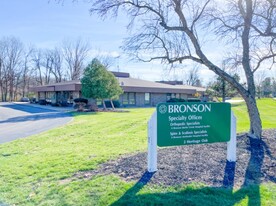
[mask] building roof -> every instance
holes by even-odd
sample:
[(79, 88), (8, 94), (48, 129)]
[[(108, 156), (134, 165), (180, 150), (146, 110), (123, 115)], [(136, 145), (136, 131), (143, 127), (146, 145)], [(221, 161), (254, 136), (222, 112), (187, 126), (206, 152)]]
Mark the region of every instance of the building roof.
[(55, 83), (47, 85), (31, 87), (30, 90), (30, 91), (35, 92), (43, 92), (60, 91), (80, 91), (81, 89), (81, 84), (80, 80), (71, 80), (73, 81), (68, 81), (57, 83)]
[(206, 92), (206, 88), (202, 87), (199, 87), (187, 85), (175, 85), (175, 87), (189, 89), (194, 89), (198, 92), (201, 93), (202, 92)]
[(125, 72), (119, 72), (111, 71), (111, 74), (112, 72), (115, 77), (120, 77), (129, 78), (130, 76), (130, 74)]
[(120, 85), (125, 92), (143, 92), (162, 93), (175, 93), (192, 94), (196, 93), (196, 89), (194, 88), (186, 88), (183, 84), (182, 87), (177, 87), (174, 85), (165, 84), (161, 83), (144, 80), (133, 78), (123, 78), (117, 77), (118, 80)]
[[(120, 86), (121, 86), (125, 93), (126, 92), (132, 92), (165, 93), (169, 93), (190, 94), (194, 94), (197, 92), (203, 92), (207, 89), (203, 88), (185, 85), (174, 85), (156, 82), (149, 81), (140, 79), (132, 78), (129, 75), (129, 73), (117, 72), (112, 72), (116, 77)], [(68, 81), (59, 83), (55, 83), (43, 86), (38, 86), (30, 88), (31, 91), (35, 92), (68, 91), (81, 91), (81, 82), (78, 80), (74, 80), (72, 81)]]

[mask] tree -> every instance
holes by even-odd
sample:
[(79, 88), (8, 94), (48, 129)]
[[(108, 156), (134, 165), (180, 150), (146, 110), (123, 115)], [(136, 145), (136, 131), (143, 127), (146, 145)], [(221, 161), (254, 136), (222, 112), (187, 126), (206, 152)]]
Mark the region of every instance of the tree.
[(54, 76), (56, 84), (62, 81), (65, 78), (63, 74), (63, 55), (61, 49), (57, 48), (45, 51), (45, 67), (47, 67), (51, 75), (52, 74)]
[[(237, 95), (238, 95), (238, 93), (236, 89), (230, 84), (226, 82), (220, 77), (218, 76), (215, 81), (209, 83), (208, 88), (208, 89), (212, 89), (209, 91), (213, 91), (213, 95), (216, 96), (222, 97), (224, 103), (225, 100), (225, 97), (233, 97)], [(234, 74), (233, 76), (236, 80), (238, 83), (240, 80), (240, 78), (238, 74)]]
[(256, 94), (259, 100), (263, 95), (262, 88), (262, 83), (266, 77), (266, 73), (265, 70), (260, 70), (256, 72), (254, 77), (256, 86)]
[(272, 93), (272, 82), (270, 77), (266, 77), (262, 83), (262, 90), (263, 94), (265, 97), (269, 97)]
[(83, 41), (80, 39), (75, 42), (65, 41), (64, 40), (62, 48), (63, 50), (63, 55), (68, 68), (68, 70), (67, 74), (69, 79), (71, 80), (75, 80), (80, 79), (81, 75), (83, 71), (84, 66), (84, 62), (87, 56), (89, 51), (89, 47), (88, 43)]
[(276, 97), (276, 79), (274, 78), (272, 78), (272, 96), (275, 97)]
[(36, 81), (38, 84), (39, 85), (46, 85), (50, 83), (51, 77), (51, 68), (49, 65), (51, 61), (49, 56), (47, 50), (37, 49), (33, 51), (32, 58), (32, 59), (34, 66), (35, 75)]
[(15, 100), (17, 92), (17, 89), (20, 82), (20, 78), (22, 73), (22, 60), (24, 52), (24, 47), (21, 41), (18, 39), (14, 37), (3, 37), (0, 41), (0, 84), (1, 90), (0, 90), (2, 98), (2, 101), (7, 101), (7, 100), (11, 101)]
[(112, 100), (119, 97), (119, 95), (123, 93), (123, 92), (117, 80), (114, 75), (105, 68), (97, 59), (93, 59), (91, 63), (85, 68), (83, 78), (81, 79), (82, 87), (82, 93), (85, 97), (90, 98), (97, 99), (101, 99), (103, 103), (104, 109), (106, 109), (105, 103), (104, 99), (110, 99), (111, 105), (112, 103), (112, 107), (114, 110), (114, 106)]
[[(91, 1), (92, 5), (90, 10), (92, 14), (97, 14), (102, 17), (110, 16), (117, 16), (121, 10), (126, 13), (130, 18), (128, 28), (135, 30), (131, 37), (126, 40), (124, 48), (143, 61), (149, 61), (160, 60), (165, 63), (174, 64), (190, 60), (205, 66), (236, 88), (236, 89), (244, 99), (246, 103), (250, 119), (250, 130), (248, 135), (257, 138), (261, 138), (262, 128), (261, 121), (255, 98), (256, 94), (256, 90), (254, 80), (254, 73), (266, 63), (271, 63), (272, 67), (275, 60), (276, 28), (274, 23), (276, 15), (276, 2), (269, 0), (232, 0), (225, 2), (206, 0), (195, 1), (191, 0), (150, 0), (146, 1), (132, 0), (97, 0)], [(242, 69), (246, 78), (246, 86), (241, 84), (233, 77), (217, 65), (215, 61), (208, 57), (208, 46), (226, 48), (226, 51), (232, 50), (235, 55), (231, 57), (234, 61), (235, 66)], [(204, 44), (204, 40), (208, 41), (208, 44)], [(138, 28), (134, 28), (135, 22)], [(221, 40), (218, 46), (218, 40)], [(151, 58), (147, 58), (150, 54)]]
[(25, 97), (28, 92), (30, 82), (31, 74), (30, 75), (31, 69), (30, 62), (31, 62), (30, 60), (32, 52), (33, 52), (33, 48), (31, 47), (26, 51), (25, 52), (23, 64), (22, 79), (22, 96)]
[(201, 83), (201, 81), (199, 77), (199, 69), (200, 68), (197, 67), (193, 68), (189, 70), (187, 75), (186, 76), (186, 81), (187, 85), (196, 86), (200, 86), (198, 87), (202, 86)]

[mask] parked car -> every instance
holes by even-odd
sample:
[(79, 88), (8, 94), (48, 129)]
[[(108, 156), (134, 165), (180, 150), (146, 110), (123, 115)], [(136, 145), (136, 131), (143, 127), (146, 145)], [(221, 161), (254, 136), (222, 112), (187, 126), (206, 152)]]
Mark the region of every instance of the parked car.
[(29, 102), (29, 98), (27, 97), (23, 97), (19, 100), (22, 102)]
[(38, 102), (38, 104), (42, 105), (46, 105), (51, 104), (51, 100), (49, 99), (40, 99)]

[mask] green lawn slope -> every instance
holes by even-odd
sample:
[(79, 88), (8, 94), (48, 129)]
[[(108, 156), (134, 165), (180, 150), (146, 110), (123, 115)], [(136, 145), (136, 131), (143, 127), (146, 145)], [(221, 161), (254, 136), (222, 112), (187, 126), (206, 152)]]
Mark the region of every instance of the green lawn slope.
[[(247, 188), (231, 190), (227, 189), (206, 187), (198, 183), (190, 185), (181, 185), (173, 187), (149, 186), (138, 185), (134, 182), (126, 182), (113, 175), (98, 175), (91, 179), (80, 179), (76, 181), (66, 181), (79, 171), (92, 170), (96, 168), (101, 164), (111, 159), (115, 159), (124, 154), (128, 154), (147, 150), (147, 135), (146, 124), (155, 108), (142, 109), (128, 109), (129, 112), (87, 113), (82, 114), (76, 113), (73, 121), (66, 125), (41, 134), (18, 140), (0, 145), (0, 205), (66, 205), (170, 205), (261, 205), (275, 205), (276, 188), (274, 184), (264, 184)], [(270, 99), (258, 100), (264, 128), (276, 128), (275, 101)], [(238, 132), (248, 130), (248, 119), (245, 104), (232, 105), (238, 120)]]

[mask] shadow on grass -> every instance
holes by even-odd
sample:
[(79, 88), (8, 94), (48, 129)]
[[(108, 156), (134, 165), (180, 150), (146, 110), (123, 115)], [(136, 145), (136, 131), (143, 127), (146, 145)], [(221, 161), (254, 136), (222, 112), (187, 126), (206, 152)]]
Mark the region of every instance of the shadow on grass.
[(89, 111), (81, 112), (75, 111), (71, 112), (73, 116), (85, 116), (94, 115), (98, 115), (106, 113), (117, 113), (124, 114), (128, 114), (131, 112), (128, 110), (123, 110), (117, 109), (113, 111), (112, 110), (102, 111), (96, 111), (98, 112), (93, 111)]
[[(271, 154), (265, 143), (261, 140), (249, 138), (250, 142), (250, 146), (249, 149), (251, 153), (250, 159), (247, 166), (245, 177), (243, 185), (240, 189), (233, 191), (234, 184), (235, 170), (236, 164), (232, 162), (226, 162), (225, 170), (222, 187), (217, 188), (211, 187), (185, 186), (180, 191), (176, 192), (153, 193), (139, 194), (139, 192), (150, 180), (154, 175), (154, 173), (145, 172), (139, 181), (120, 198), (112, 204), (113, 206), (124, 205), (170, 205), (227, 205), (232, 206), (247, 198), (248, 206), (261, 206), (261, 200), (260, 187), (262, 174), (261, 170), (265, 152), (269, 155)], [(164, 188), (165, 192), (168, 189)]]
[(82, 112), (74, 111), (70, 113), (75, 117), (80, 116), (98, 115), (100, 113), (96, 112)]

